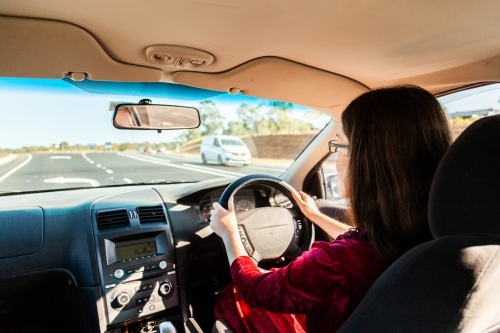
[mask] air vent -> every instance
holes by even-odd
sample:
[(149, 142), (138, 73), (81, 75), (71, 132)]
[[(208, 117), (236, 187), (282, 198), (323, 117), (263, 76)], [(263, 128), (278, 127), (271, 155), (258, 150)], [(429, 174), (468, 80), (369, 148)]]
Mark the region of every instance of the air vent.
[(97, 226), (98, 230), (101, 230), (126, 226), (130, 224), (128, 215), (125, 209), (109, 211), (102, 211), (97, 213)]
[(138, 207), (138, 211), (140, 223), (142, 224), (149, 223), (162, 222), (166, 222), (166, 218), (162, 206), (151, 206), (147, 207)]

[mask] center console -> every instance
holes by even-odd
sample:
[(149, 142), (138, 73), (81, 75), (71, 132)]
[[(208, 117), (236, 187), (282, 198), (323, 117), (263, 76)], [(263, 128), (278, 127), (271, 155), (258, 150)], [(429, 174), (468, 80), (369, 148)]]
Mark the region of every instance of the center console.
[(102, 292), (107, 319), (107, 325), (114, 325), (154, 315), (161, 311), (174, 307), (178, 305), (177, 279), (173, 240), (167, 213), (159, 195), (153, 189), (144, 189), (110, 196), (94, 202), (91, 209), (97, 250)]

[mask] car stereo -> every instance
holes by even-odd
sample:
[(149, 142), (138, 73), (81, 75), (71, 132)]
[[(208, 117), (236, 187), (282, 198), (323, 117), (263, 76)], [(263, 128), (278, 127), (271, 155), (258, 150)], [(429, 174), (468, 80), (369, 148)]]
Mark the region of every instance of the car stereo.
[(104, 258), (101, 258), (104, 287), (109, 324), (114, 324), (161, 311), (178, 304), (176, 294), (176, 278), (175, 265), (173, 259), (169, 252), (167, 231), (161, 231), (152, 233), (129, 236), (113, 237), (109, 235), (104, 240)]
[(172, 233), (166, 210), (161, 199), (153, 189), (140, 189), (106, 197), (93, 203), (91, 210), (100, 276), (102, 297), (106, 319), (106, 324), (113, 327), (121, 323), (139, 320), (143, 317), (150, 317), (158, 312), (178, 306), (178, 284), (175, 263), (175, 257)]

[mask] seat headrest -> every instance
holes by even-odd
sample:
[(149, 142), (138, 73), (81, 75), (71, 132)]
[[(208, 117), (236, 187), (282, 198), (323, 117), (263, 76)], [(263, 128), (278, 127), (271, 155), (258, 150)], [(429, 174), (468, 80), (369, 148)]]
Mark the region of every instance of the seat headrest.
[(473, 123), (458, 137), (445, 154), (437, 169), (431, 188), (429, 200), (429, 222), (432, 233), (435, 238), (449, 235), (470, 233), (491, 235), (500, 237), (500, 115), (483, 118)]

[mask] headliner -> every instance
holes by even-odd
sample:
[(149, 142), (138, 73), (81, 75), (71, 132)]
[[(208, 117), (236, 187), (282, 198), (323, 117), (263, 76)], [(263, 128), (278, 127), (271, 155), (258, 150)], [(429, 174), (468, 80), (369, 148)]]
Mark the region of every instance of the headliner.
[(500, 7), (497, 0), (461, 1), (452, 0), (436, 1), (391, 0), (315, 1), (290, 0), (285, 2), (258, 0), (239, 2), (228, 0), (195, 1), (189, 0), (178, 1), (158, 0), (139, 1), (133, 0), (89, 0), (85, 1), (33, 0), (5, 0), (0, 3), (0, 15), (43, 18), (69, 22), (86, 30), (95, 38), (111, 58), (119, 62), (157, 68), (164, 72), (162, 81), (171, 82), (175, 69), (154, 65), (147, 61), (144, 51), (148, 46), (158, 44), (182, 45), (208, 51), (216, 57), (214, 63), (202, 69), (205, 73), (223, 72), (256, 58), (271, 56), (286, 59), (347, 77), (370, 88), (402, 82), (417, 83), (436, 93), (476, 81), (500, 81)]

